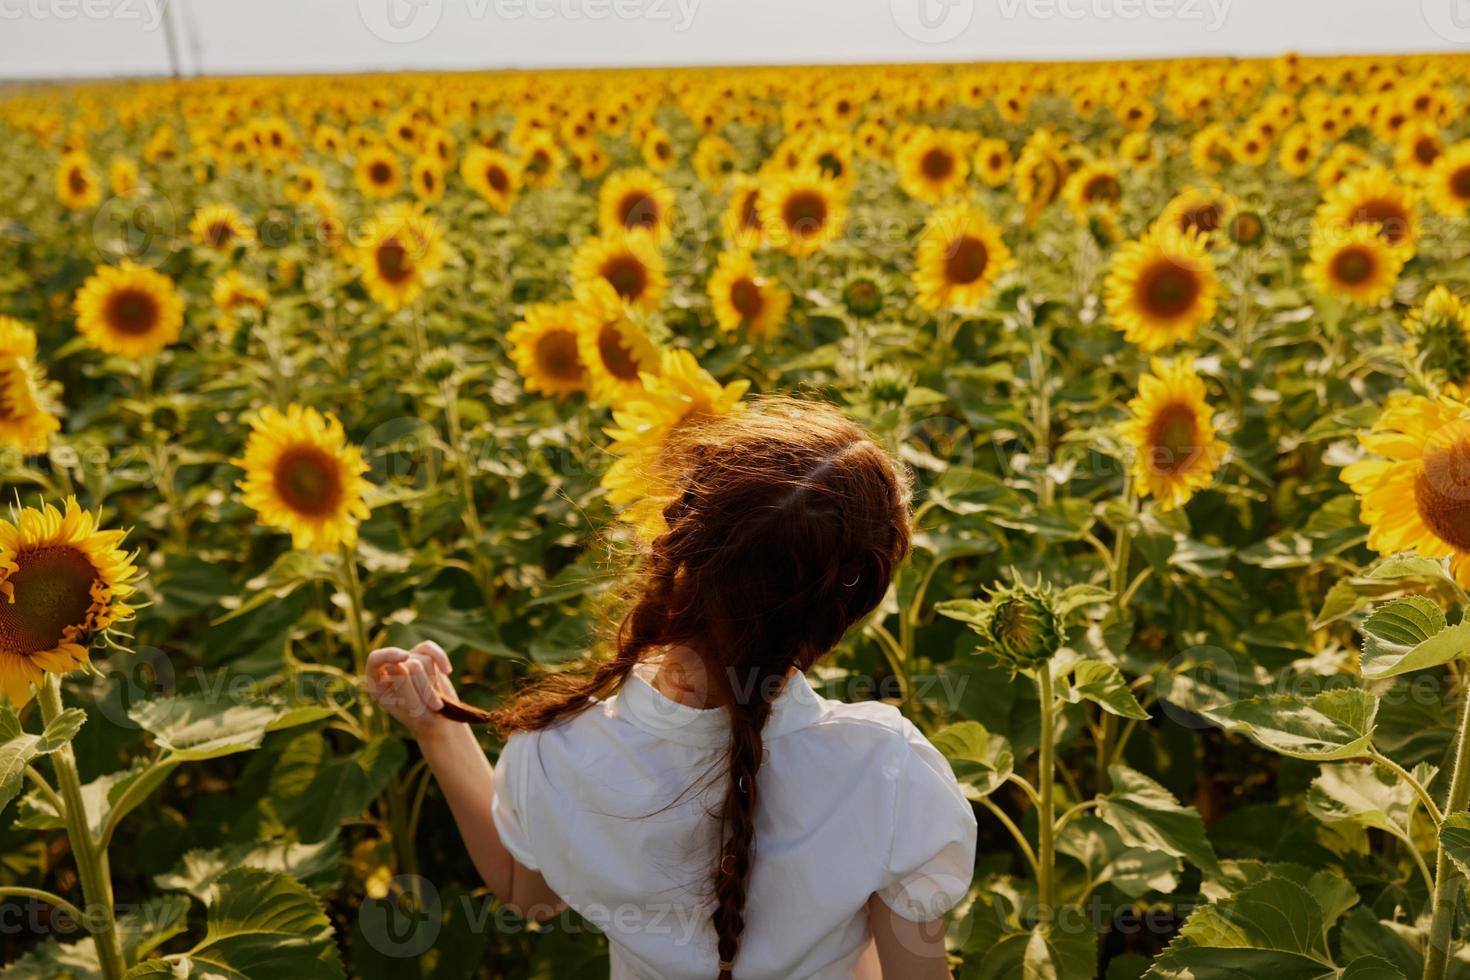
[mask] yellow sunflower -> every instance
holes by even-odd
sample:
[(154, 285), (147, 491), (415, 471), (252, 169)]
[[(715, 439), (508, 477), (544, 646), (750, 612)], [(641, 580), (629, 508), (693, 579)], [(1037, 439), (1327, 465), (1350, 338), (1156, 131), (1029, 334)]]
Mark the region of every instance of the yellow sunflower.
[(675, 162), (675, 152), (670, 138), (666, 132), (655, 126), (649, 130), (642, 143), (641, 154), (646, 166), (653, 170), (660, 171), (668, 169)]
[(659, 376), (647, 375), (643, 392), (613, 411), (613, 425), (605, 430), (613, 440), (609, 450), (616, 458), (601, 481), (610, 503), (622, 509), (619, 516), (649, 540), (668, 530), (662, 511), (672, 499), (677, 486), (664, 456), (670, 438), (687, 419), (728, 415), (743, 409), (740, 401), (750, 384), (743, 379), (722, 385), (703, 369), (688, 350), (681, 349), (664, 352)]
[(696, 174), (705, 185), (716, 191), (722, 190), (738, 170), (738, 155), (734, 146), (727, 140), (719, 136), (705, 136), (697, 145), (693, 159), (693, 167)]
[(1025, 220), (1031, 224), (1060, 195), (1069, 173), (1062, 142), (1047, 130), (1037, 130), (1026, 142), (1012, 169), (1012, 178), (1015, 186), (1017, 199), (1025, 206)]
[(12, 520), (0, 520), (0, 690), (16, 707), (26, 704), (46, 672), (63, 673), (89, 666), (88, 648), (95, 637), (132, 615), (133, 609), (124, 602), (132, 593), (137, 571), (133, 555), (119, 548), (126, 531), (99, 529), (93, 515), (81, 509), (73, 497), (67, 499), (62, 511), (51, 505), (12, 512)]
[(740, 250), (721, 253), (707, 284), (707, 290), (716, 320), (722, 330), (732, 332), (743, 329), (753, 338), (771, 338), (780, 330), (791, 301), (791, 293), (777, 282), (760, 275), (749, 252)]
[(1303, 271), (1304, 276), (1320, 293), (1337, 295), (1359, 305), (1375, 305), (1388, 296), (1398, 281), (1405, 259), (1404, 252), (1391, 246), (1381, 237), (1377, 224), (1358, 224), (1344, 228), (1336, 226), (1320, 227), (1314, 230), (1310, 248), (1310, 261)]
[(109, 184), (111, 192), (114, 196), (123, 198), (131, 196), (137, 189), (139, 181), (139, 170), (136, 162), (126, 157), (116, 156), (109, 162)]
[(1234, 209), (1234, 202), (1231, 197), (1217, 190), (1190, 186), (1183, 189), (1166, 205), (1158, 222), (1174, 227), (1182, 233), (1197, 232), (1207, 244), (1216, 244), (1226, 231), (1226, 217)]
[(519, 188), (519, 173), (515, 161), (503, 152), (484, 147), (474, 147), (467, 152), (461, 161), (460, 173), (465, 182), (490, 204), (495, 211), (501, 214), (508, 213)]
[(550, 135), (542, 134), (528, 137), (520, 165), (520, 180), (526, 187), (537, 188), (549, 186), (558, 180), (565, 165), (565, 156)]
[(673, 191), (658, 177), (645, 169), (636, 168), (616, 172), (606, 179), (599, 190), (599, 229), (604, 236), (613, 236), (627, 232), (640, 230), (649, 233), (656, 241), (662, 241), (673, 228), (675, 200)]
[(1186, 503), (1196, 491), (1210, 485), (1228, 447), (1217, 439), (1204, 384), (1188, 360), (1168, 361), (1154, 357), (1151, 363), (1151, 373), (1140, 378), (1138, 393), (1127, 405), (1131, 417), (1120, 426), (1120, 435), (1132, 452), (1131, 470), (1137, 494), (1155, 497), (1161, 510), (1171, 510)]
[(1424, 190), (1426, 198), (1437, 213), (1450, 217), (1464, 217), (1470, 210), (1470, 141), (1462, 141), (1452, 145), (1436, 159), (1432, 168), (1425, 178)]
[(85, 152), (78, 151), (66, 154), (59, 163), (56, 175), (56, 191), (58, 199), (67, 209), (76, 210), (96, 207), (101, 201), (101, 187), (90, 158)]
[(46, 452), (51, 434), (60, 430), (60, 422), (45, 404), (47, 383), (40, 369), (35, 363), (36, 341), (34, 333), (20, 321), (0, 315), (0, 447), (15, 449), (27, 455)]
[(1118, 170), (1113, 164), (1099, 161), (1083, 165), (1068, 178), (1063, 191), (1068, 207), (1079, 220), (1085, 221), (1094, 210), (1099, 208), (1110, 211), (1118, 209), (1122, 199), (1122, 188)]
[(1359, 434), (1359, 443), (1368, 457), (1345, 467), (1341, 476), (1359, 498), (1361, 520), (1369, 527), (1368, 546), (1382, 555), (1411, 551), (1428, 558), (1449, 558), (1452, 572), (1461, 584), (1470, 586), (1470, 444), (1470, 405), (1449, 397), (1402, 396), (1391, 400), (1369, 432)]
[(574, 295), (581, 301), (587, 301), (596, 282), (605, 281), (630, 305), (644, 312), (654, 312), (658, 309), (667, 281), (663, 259), (646, 233), (639, 232), (622, 235), (589, 238), (576, 249), (571, 264)]
[(1290, 175), (1300, 177), (1310, 173), (1320, 154), (1319, 142), (1313, 130), (1304, 124), (1297, 124), (1288, 129), (1283, 135), (1278, 153), (1278, 163), (1282, 170)]
[(404, 176), (398, 155), (386, 146), (369, 146), (358, 154), (355, 167), (355, 179), (359, 192), (365, 197), (375, 199), (391, 197), (399, 191)]
[(916, 251), (914, 279), (919, 304), (929, 310), (973, 308), (990, 293), (998, 276), (1013, 264), (1012, 256), (999, 231), (984, 214), (966, 204), (956, 204), (934, 211), (926, 222)]
[(507, 334), (510, 358), (523, 378), (526, 390), (560, 397), (584, 390), (587, 382), (587, 370), (580, 353), (583, 308), (577, 302), (533, 303)]
[(237, 270), (231, 269), (215, 280), (211, 290), (211, 299), (219, 315), (216, 321), (216, 328), (227, 337), (232, 336), (237, 329), (240, 315), (244, 311), (252, 311), (257, 314), (264, 310), (268, 301), (268, 292), (255, 281), (247, 278)]
[(154, 270), (126, 261), (115, 267), (100, 267), (83, 283), (74, 300), (78, 331), (95, 347), (105, 353), (135, 358), (157, 353), (177, 340), (183, 325), (184, 304), (170, 279)]
[(578, 353), (586, 373), (585, 386), (592, 400), (604, 404), (622, 404), (642, 391), (644, 375), (658, 374), (662, 355), (642, 327), (634, 319), (626, 305), (607, 282), (596, 282), (579, 308)]
[(1156, 224), (1139, 240), (1123, 244), (1114, 256), (1104, 284), (1105, 305), (1115, 327), (1122, 330), (1126, 339), (1145, 351), (1155, 351), (1188, 338), (1215, 314), (1218, 283), (1215, 266), (1198, 232), (1184, 233), (1169, 225)]
[(761, 184), (755, 178), (740, 174), (734, 181), (730, 197), (722, 216), (722, 227), (725, 239), (735, 247), (747, 249), (757, 248), (763, 241), (764, 235), (759, 206)]
[(1004, 139), (988, 138), (980, 141), (974, 153), (974, 169), (983, 183), (992, 188), (1003, 186), (1011, 177), (1012, 160), (1009, 146)]
[(231, 462), (245, 470), (245, 479), (239, 483), (244, 503), (258, 513), (258, 523), (289, 531), (295, 548), (326, 553), (355, 543), (359, 523), (370, 515), (364, 497), (370, 485), (363, 475), (368, 469), (358, 448), (348, 442), (341, 423), (331, 413), (324, 416), (311, 407), (293, 404), (283, 413), (270, 406), (263, 409), (252, 423), (243, 456)]
[(198, 209), (192, 217), (189, 227), (190, 234), (197, 244), (218, 252), (227, 252), (240, 245), (249, 244), (255, 237), (253, 228), (237, 209), (227, 204), (209, 204)]
[(760, 221), (765, 237), (770, 244), (795, 256), (806, 256), (818, 251), (841, 234), (845, 225), (847, 209), (845, 197), (834, 183), (814, 170), (804, 169), (775, 176), (762, 187), (757, 200)]
[(390, 312), (395, 312), (418, 297), (430, 276), (442, 266), (446, 258), (442, 233), (437, 222), (413, 205), (397, 204), (381, 209), (369, 223), (364, 233), (365, 245), (356, 249), (357, 263), (364, 285), (370, 296)]
[(1408, 336), (1408, 353), (1418, 361), (1422, 369), (1440, 374), (1449, 383), (1460, 386), (1470, 382), (1470, 311), (1455, 294), (1442, 284), (1434, 288), (1422, 303), (1405, 317), (1404, 326)]
[(1389, 245), (1404, 252), (1406, 258), (1413, 254), (1418, 235), (1418, 220), (1415, 196), (1409, 189), (1398, 183), (1385, 168), (1374, 166), (1349, 175), (1331, 189), (1316, 213), (1316, 225), (1341, 230), (1356, 226), (1375, 227), (1380, 237)]
[(913, 135), (896, 154), (900, 186), (911, 196), (932, 203), (939, 203), (957, 194), (964, 188), (969, 172), (969, 164), (959, 134), (948, 130), (935, 130), (926, 128)]
[(443, 197), (445, 186), (443, 171), (443, 164), (439, 157), (434, 155), (422, 155), (413, 161), (410, 172), (410, 182), (418, 201), (430, 203), (438, 201)]

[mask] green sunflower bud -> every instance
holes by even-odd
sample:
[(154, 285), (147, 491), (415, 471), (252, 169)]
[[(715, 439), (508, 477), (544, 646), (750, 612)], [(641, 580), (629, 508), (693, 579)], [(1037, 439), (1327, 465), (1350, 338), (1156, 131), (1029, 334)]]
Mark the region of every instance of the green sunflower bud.
[(908, 393), (914, 386), (916, 378), (912, 371), (900, 365), (885, 362), (873, 367), (867, 386), (869, 397), (875, 403), (899, 405), (903, 403)]
[(1019, 584), (993, 593), (988, 605), (988, 613), (978, 631), (987, 650), (1016, 670), (1039, 667), (1051, 659), (1065, 642), (1065, 630), (1050, 588)]
[(883, 307), (884, 297), (882, 288), (875, 278), (866, 274), (859, 274), (848, 281), (844, 287), (842, 294), (843, 303), (850, 314), (861, 319), (868, 319), (877, 315)]
[(1229, 222), (1229, 232), (1231, 240), (1238, 246), (1244, 248), (1254, 248), (1264, 240), (1266, 230), (1263, 218), (1255, 211), (1244, 210), (1236, 213)]
[(460, 352), (450, 349), (441, 348), (431, 352), (425, 356), (422, 365), (424, 377), (428, 380), (437, 384), (453, 378), (459, 366)]

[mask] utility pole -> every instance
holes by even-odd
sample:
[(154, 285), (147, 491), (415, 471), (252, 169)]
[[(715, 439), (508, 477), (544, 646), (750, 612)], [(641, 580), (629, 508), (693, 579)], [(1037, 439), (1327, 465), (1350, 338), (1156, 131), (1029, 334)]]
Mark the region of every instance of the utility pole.
[(170, 0), (160, 0), (160, 8), (171, 74), (174, 79), (181, 79), (182, 73), (179, 58), (178, 46), (175, 31)]

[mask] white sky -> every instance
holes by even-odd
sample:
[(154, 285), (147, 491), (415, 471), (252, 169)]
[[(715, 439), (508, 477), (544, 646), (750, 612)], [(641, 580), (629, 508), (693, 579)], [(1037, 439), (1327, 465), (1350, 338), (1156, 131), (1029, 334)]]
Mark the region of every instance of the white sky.
[[(572, 65), (797, 63), (1107, 57), (1389, 51), (1470, 50), (1470, 0), (172, 0), (185, 72), (341, 71), (416, 68), (497, 68)], [(158, 0), (0, 0), (0, 78), (166, 73), (168, 56)]]

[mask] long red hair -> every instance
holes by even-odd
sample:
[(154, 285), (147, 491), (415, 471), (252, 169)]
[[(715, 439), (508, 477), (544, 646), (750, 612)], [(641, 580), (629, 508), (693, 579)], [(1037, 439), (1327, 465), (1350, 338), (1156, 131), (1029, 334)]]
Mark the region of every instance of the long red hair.
[(753, 401), (743, 414), (686, 422), (669, 442), (662, 463), (676, 473), (677, 496), (663, 510), (668, 530), (654, 540), (642, 557), (610, 657), (538, 680), (497, 711), (450, 716), (492, 722), (502, 734), (546, 729), (616, 692), (641, 660), (654, 651), (682, 645), (699, 653), (711, 684), (729, 707), (731, 726), (723, 799), (718, 811), (720, 851), (713, 870), (714, 924), (723, 980), (729, 980), (743, 930), (746, 893), (751, 871), (764, 725), (786, 675), (793, 667), (804, 671), (836, 645), (848, 629), (878, 605), (911, 545), (908, 475), (864, 430), (829, 406), (784, 397)]

